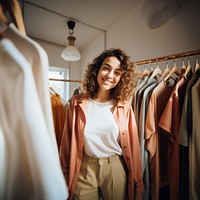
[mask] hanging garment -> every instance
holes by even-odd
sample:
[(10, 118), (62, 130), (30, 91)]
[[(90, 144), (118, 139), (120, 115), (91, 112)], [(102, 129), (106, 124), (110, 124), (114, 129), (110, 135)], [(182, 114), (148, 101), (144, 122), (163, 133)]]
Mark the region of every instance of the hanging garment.
[(192, 129), (192, 107), (191, 90), (192, 88), (198, 80), (199, 76), (199, 74), (195, 72), (192, 76), (191, 80), (188, 82), (185, 94), (184, 101), (181, 118), (179, 132), (180, 155), (180, 199), (183, 200), (188, 200), (189, 198), (189, 136), (191, 135)]
[(138, 131), (140, 134), (140, 129), (139, 131), (140, 127), (139, 123), (140, 113), (141, 106), (143, 95), (143, 94), (146, 88), (147, 88), (153, 84), (156, 83), (156, 79), (150, 77), (150, 79), (149, 77), (147, 81), (138, 91), (137, 102), (137, 106), (136, 108), (137, 112), (138, 116), (137, 114), (138, 126)]
[(27, 60), (11, 41), (7, 39), (2, 39), (0, 42), (0, 98), (0, 125), (2, 140), (0, 143), (4, 143), (4, 154), (1, 158), (0, 173), (0, 199), (8, 200), (13, 199), (40, 199), (49, 200), (66, 199), (68, 195), (67, 187), (60, 167), (59, 158), (52, 141), (54, 139), (50, 135), (49, 131), (38, 94), (38, 92), (33, 75), (32, 69), (30, 64)]
[[(49, 66), (48, 59), (46, 52), (44, 50), (39, 44), (23, 34), (16, 28), (14, 24), (11, 23), (4, 32), (4, 35), (10, 39), (14, 43), (18, 50), (22, 53), (25, 58), (29, 63), (31, 67), (35, 82), (41, 106), (41, 108), (43, 111), (49, 132), (49, 135), (51, 139), (52, 145), (54, 146), (54, 150), (55, 154), (57, 154), (58, 154), (57, 146), (56, 142), (54, 129), (53, 124), (50, 96), (49, 94), (48, 75)], [(55, 155), (57, 158), (59, 156)]]
[(160, 163), (161, 163), (163, 167), (162, 168), (165, 172), (166, 164), (166, 160), (161, 160), (166, 157), (167, 148), (166, 150), (166, 148), (167, 138), (158, 127), (158, 123), (163, 111), (170, 96), (172, 92), (174, 87), (173, 85), (171, 86), (167, 85), (163, 80), (153, 91), (150, 98), (148, 108), (146, 119), (146, 133), (145, 137), (146, 143), (146, 147), (149, 153), (149, 164), (151, 180), (151, 192), (150, 190), (151, 195), (151, 199), (158, 200), (159, 198), (159, 190), (160, 186), (162, 186), (160, 183)]
[(59, 151), (60, 147), (62, 136), (64, 126), (65, 118), (65, 112), (64, 107), (61, 101), (60, 96), (60, 95), (56, 93), (52, 95), (51, 96), (51, 100), (53, 116), (54, 126), (55, 130), (56, 138), (58, 149)]
[(1, 123), (0, 126), (0, 180), (1, 178), (0, 185), (0, 198), (1, 200), (4, 195), (5, 187), (4, 180), (5, 182), (6, 178), (4, 172), (5, 159), (6, 155), (6, 148), (5, 144), (6, 146), (5, 142), (6, 143), (2, 128)]
[(145, 187), (145, 189), (143, 193), (143, 200), (147, 200), (149, 199), (150, 189), (150, 184), (149, 167), (149, 163), (148, 152), (146, 148), (145, 134), (146, 120), (146, 116), (148, 108), (148, 105), (151, 94), (154, 89), (159, 83), (161, 80), (161, 79), (150, 85), (144, 90), (141, 104), (140, 108), (140, 112), (138, 128), (140, 130), (139, 133), (140, 145), (142, 161), (143, 173), (143, 180)]
[(169, 137), (168, 150), (168, 176), (170, 192), (170, 200), (176, 200), (180, 199), (180, 194), (179, 190), (180, 182), (180, 155), (178, 138), (180, 137), (178, 135), (179, 131), (180, 121), (185, 93), (186, 88), (189, 80), (188, 80), (183, 77), (178, 82), (175, 87), (168, 101), (164, 111), (163, 112), (159, 122), (159, 127), (160, 127), (167, 132)]
[(132, 106), (134, 111), (137, 127), (138, 125), (138, 120), (139, 122), (138, 115), (139, 117), (138, 108), (139, 110), (138, 105), (138, 93), (141, 88), (145, 85), (148, 79), (148, 76), (144, 76), (146, 77), (139, 83), (141, 84), (138, 84), (134, 91), (134, 96), (133, 94), (134, 98), (132, 100)]
[(200, 131), (200, 125), (199, 121), (200, 117), (200, 79), (198, 79), (198, 80), (192, 88), (191, 90), (192, 104), (192, 131), (190, 136), (189, 134), (189, 199), (200, 199), (200, 192), (199, 188), (200, 180), (200, 169), (199, 171), (200, 165), (199, 161), (200, 159), (200, 148), (199, 144), (200, 138), (199, 129)]
[(179, 143), (183, 146), (188, 147), (189, 143), (189, 135), (191, 134), (192, 130), (192, 107), (191, 90), (192, 88), (198, 80), (199, 78), (199, 73), (194, 73), (191, 78), (191, 79), (188, 83), (185, 94), (183, 107), (182, 112), (181, 120), (180, 122), (179, 139)]

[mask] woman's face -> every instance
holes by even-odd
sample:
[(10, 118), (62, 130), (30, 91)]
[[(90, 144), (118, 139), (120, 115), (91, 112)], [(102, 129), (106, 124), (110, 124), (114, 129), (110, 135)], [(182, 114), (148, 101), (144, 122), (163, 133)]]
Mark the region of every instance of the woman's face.
[(97, 81), (99, 85), (100, 88), (98, 89), (106, 90), (110, 90), (116, 86), (119, 82), (121, 78), (122, 74), (122, 70), (120, 68), (120, 61), (115, 57), (107, 57), (103, 62), (101, 66), (97, 77)]

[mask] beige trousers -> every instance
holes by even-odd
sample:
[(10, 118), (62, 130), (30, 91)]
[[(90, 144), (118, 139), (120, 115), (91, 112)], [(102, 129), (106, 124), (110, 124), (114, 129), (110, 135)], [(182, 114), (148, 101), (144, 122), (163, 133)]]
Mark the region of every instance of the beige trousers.
[(77, 184), (73, 198), (73, 200), (100, 200), (98, 199), (105, 200), (124, 200), (128, 199), (127, 180), (126, 170), (126, 166), (122, 157), (122, 156), (115, 155), (107, 158), (97, 158), (91, 157), (84, 155)]

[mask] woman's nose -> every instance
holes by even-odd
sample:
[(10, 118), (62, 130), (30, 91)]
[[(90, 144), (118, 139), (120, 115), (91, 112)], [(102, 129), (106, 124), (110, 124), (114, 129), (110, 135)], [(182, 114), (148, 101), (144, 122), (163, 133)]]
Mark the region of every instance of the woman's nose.
[(114, 72), (113, 71), (109, 71), (107, 75), (108, 75), (108, 77), (112, 78), (114, 76)]

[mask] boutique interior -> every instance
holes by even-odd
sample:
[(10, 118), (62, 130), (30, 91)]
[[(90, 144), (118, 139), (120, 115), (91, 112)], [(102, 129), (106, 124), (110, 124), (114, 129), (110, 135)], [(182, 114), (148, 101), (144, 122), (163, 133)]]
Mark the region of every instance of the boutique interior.
[[(71, 97), (79, 93), (87, 64), (104, 50), (112, 48), (119, 48), (125, 51), (131, 58), (135, 64), (140, 77), (132, 98), (130, 99), (137, 123), (142, 161), (144, 189), (143, 200), (159, 200), (172, 199), (177, 200), (200, 199), (200, 172), (199, 168), (200, 152), (199, 146), (200, 142), (199, 126), (200, 112), (200, 66), (200, 0), (108, 0), (95, 1), (85, 0), (68, 1), (62, 0), (0, 0), (0, 10), (0, 135), (0, 200), (23, 199), (30, 199), (35, 195), (36, 199), (49, 200), (67, 199), (68, 193), (60, 165), (58, 153), (60, 146), (65, 119), (65, 113)], [(68, 36), (75, 38), (72, 46), (76, 47), (80, 55), (77, 60), (64, 59), (62, 55), (63, 51), (68, 45)], [(68, 21), (74, 22), (74, 27), (69, 27)], [(167, 88), (160, 85), (161, 81)]]

